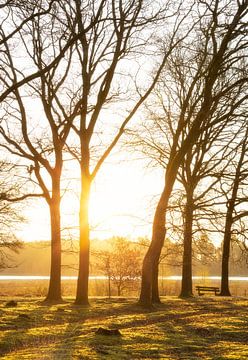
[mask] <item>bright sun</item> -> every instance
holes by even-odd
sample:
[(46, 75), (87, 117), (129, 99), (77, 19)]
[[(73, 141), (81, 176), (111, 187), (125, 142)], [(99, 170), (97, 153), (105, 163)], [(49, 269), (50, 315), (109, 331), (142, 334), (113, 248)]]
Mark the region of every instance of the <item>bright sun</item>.
[[(90, 215), (91, 237), (102, 239), (114, 236), (127, 236), (132, 237), (145, 236), (150, 234), (150, 224), (152, 219), (153, 209), (151, 202), (154, 194), (159, 193), (162, 184), (163, 176), (154, 171), (144, 173), (142, 169), (142, 164), (123, 162), (117, 165), (110, 164), (104, 165), (104, 170), (99, 175), (96, 182), (92, 184), (92, 189), (90, 203)], [(22, 226), (18, 234), (24, 241), (45, 240), (49, 240), (50, 236), (50, 223), (48, 207), (44, 200), (36, 200), (34, 205), (26, 209), (25, 212), (28, 222)], [(78, 224), (78, 194), (65, 194), (61, 202), (62, 227), (73, 229), (76, 237)]]

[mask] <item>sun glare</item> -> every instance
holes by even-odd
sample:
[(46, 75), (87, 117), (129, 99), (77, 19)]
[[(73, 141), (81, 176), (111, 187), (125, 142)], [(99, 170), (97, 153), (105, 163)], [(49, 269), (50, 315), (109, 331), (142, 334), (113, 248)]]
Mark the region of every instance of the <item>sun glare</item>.
[[(142, 164), (136, 163), (127, 163), (123, 162), (120, 164), (107, 164), (99, 175), (98, 179), (92, 186), (92, 191), (89, 205), (91, 234), (91, 238), (105, 239), (114, 236), (126, 236), (130, 237), (149, 236), (150, 232), (150, 221), (153, 208), (151, 204), (154, 196), (153, 189), (159, 190), (162, 185), (162, 176), (156, 172), (146, 171), (142, 170)], [(18, 236), (25, 241), (50, 240), (50, 223), (48, 207), (44, 200), (34, 200), (32, 205), (25, 210), (25, 214), (27, 221), (18, 232)], [(70, 228), (76, 238), (78, 235), (78, 219), (79, 195), (75, 190), (74, 194), (70, 193), (66, 193), (62, 199), (61, 206), (62, 228), (65, 229)], [(73, 171), (76, 175), (76, 166)]]

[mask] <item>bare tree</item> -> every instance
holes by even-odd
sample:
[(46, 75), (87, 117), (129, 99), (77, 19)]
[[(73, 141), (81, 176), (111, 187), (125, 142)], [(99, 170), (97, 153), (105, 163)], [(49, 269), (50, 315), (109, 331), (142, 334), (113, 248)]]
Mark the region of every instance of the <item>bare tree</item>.
[[(220, 232), (215, 223), (217, 218), (222, 218), (224, 214), (215, 207), (223, 205), (225, 201), (219, 188), (220, 177), (226, 172), (231, 159), (235, 156), (234, 148), (230, 146), (239, 135), (243, 125), (238, 123), (241, 114), (232, 114), (226, 104), (220, 105), (214, 116), (222, 117), (223, 121), (219, 122), (214, 126), (206, 127), (195, 144), (190, 148), (180, 166), (177, 178), (177, 185), (182, 184), (182, 189), (179, 185), (170, 198), (167, 217), (168, 229), (168, 236), (173, 236), (172, 232), (176, 233), (176, 239), (183, 238), (182, 280), (181, 297), (188, 297), (193, 295), (192, 282), (192, 254), (193, 239), (196, 243), (198, 233), (204, 234)], [(153, 163), (166, 168), (169, 151), (172, 145), (173, 137), (171, 130), (173, 126), (171, 119), (166, 117), (166, 113), (158, 113), (159, 108), (166, 109), (166, 104), (161, 97), (161, 93), (166, 93), (166, 87), (163, 81), (159, 81), (161, 85), (155, 99), (158, 111), (148, 108), (148, 115), (151, 119), (149, 129), (146, 123), (144, 131), (134, 135), (134, 142), (146, 156), (151, 158)], [(173, 98), (180, 103), (184, 103), (185, 83), (190, 84), (189, 81), (183, 81), (183, 72), (187, 73), (187, 78), (189, 72), (184, 63), (180, 64), (181, 70), (175, 68), (174, 58), (169, 71), (174, 73), (173, 79), (177, 85)], [(154, 283), (152, 298), (153, 302), (159, 302), (158, 287)], [(199, 94), (195, 94), (195, 103)], [(199, 255), (200, 251), (199, 244), (197, 245)], [(223, 116), (227, 109), (227, 117)], [(215, 123), (213, 117), (210, 122)]]
[(140, 273), (141, 259), (141, 255), (138, 243), (136, 245), (124, 238), (118, 237), (112, 239), (111, 249), (107, 250), (98, 251), (97, 253), (99, 268), (108, 279), (108, 289), (109, 297), (111, 297), (111, 282), (116, 286), (117, 290), (117, 295), (121, 296), (124, 290), (130, 287), (133, 282), (138, 280)]
[[(240, 132), (240, 128), (236, 124), (236, 115), (231, 113), (229, 107), (224, 103), (219, 105), (210, 121), (216, 125), (205, 128), (196, 143), (191, 146), (181, 164), (177, 177), (177, 184), (182, 183), (182, 188), (178, 188), (171, 197), (168, 209), (168, 223), (171, 219), (173, 229), (177, 234), (177, 238), (183, 237), (183, 260), (181, 297), (193, 296), (192, 283), (192, 241), (199, 231), (205, 233), (210, 230), (211, 222), (216, 220), (217, 212), (215, 205), (224, 201), (220, 192), (216, 192), (216, 188), (220, 180), (221, 175), (229, 163), (230, 153), (233, 153), (233, 149), (229, 149), (230, 145)], [(174, 85), (173, 99), (170, 94), (168, 99), (160, 94), (167, 94), (167, 82), (161, 80), (151, 109), (148, 105), (148, 116), (150, 116), (150, 125), (144, 123), (144, 131), (134, 135), (134, 142), (146, 156), (152, 158), (152, 163), (166, 168), (170, 151), (173, 141), (173, 123), (176, 113), (171, 117), (167, 116), (168, 112), (167, 103), (172, 106), (173, 102), (183, 104), (188, 93), (186, 88), (192, 85), (193, 77), (190, 82), (189, 67), (180, 53), (180, 62), (178, 62), (180, 49), (177, 54), (168, 61), (167, 66)], [(154, 284), (152, 298), (154, 302), (159, 302), (157, 285)], [(191, 103), (198, 103), (200, 94), (196, 92), (191, 97)], [(216, 118), (222, 117), (222, 121), (216, 123)], [(189, 129), (185, 126), (185, 136)], [(171, 237), (170, 225), (167, 225)], [(181, 217), (184, 222), (178, 222)], [(154, 104), (157, 105), (154, 111)], [(211, 232), (216, 228), (212, 227)], [(237, 97), (241, 97), (238, 92)], [(205, 226), (207, 221), (209, 225)]]
[[(4, 115), (1, 123), (0, 132), (3, 140), (0, 146), (16, 157), (22, 158), (22, 165), (26, 166), (27, 172), (34, 185), (39, 187), (49, 207), (51, 228), (51, 263), (50, 280), (47, 300), (61, 301), (61, 226), (60, 213), (61, 191), (61, 178), (63, 163), (63, 149), (73, 120), (77, 114), (77, 109), (82, 100), (66, 95), (72, 85), (74, 75), (71, 72), (73, 47), (67, 48), (66, 56), (63, 49), (68, 43), (68, 39), (72, 39), (72, 35), (63, 21), (65, 17), (63, 8), (58, 5), (56, 7), (52, 7), (45, 17), (33, 17), (25, 24), (25, 18), (29, 10), (21, 7), (15, 15), (23, 18), (24, 24), (18, 34), (18, 44), (15, 38), (3, 43), (4, 54), (1, 58), (2, 64), (0, 81), (9, 89), (18, 82), (19, 77), (25, 78), (25, 65), (37, 70), (39, 77), (36, 81), (32, 81), (20, 89), (15, 87), (12, 94), (8, 96), (8, 100), (4, 104)], [(51, 58), (57, 59), (53, 67), (47, 69), (46, 65)], [(25, 57), (25, 64), (18, 60), (23, 52)], [(39, 110), (34, 114), (31, 99)], [(6, 38), (3, 26), (1, 30), (2, 38)], [(63, 55), (58, 63), (58, 57), (62, 50)]]
[[(78, 122), (74, 122), (73, 128), (79, 139), (79, 152), (74, 153), (72, 147), (69, 148), (79, 162), (81, 176), (80, 215), (79, 213), (80, 237), (79, 271), (76, 300), (76, 304), (88, 304), (88, 283), (90, 238), (88, 210), (91, 186), (102, 165), (124, 133), (127, 126), (134, 115), (153, 90), (165, 63), (169, 55), (180, 40), (177, 35), (178, 28), (185, 18), (185, 13), (176, 17), (170, 40), (163, 56), (159, 55), (160, 61), (152, 79), (144, 83), (143, 78), (145, 74), (140, 65), (155, 55), (154, 62), (157, 57), (153, 50), (154, 31), (159, 29), (159, 23), (163, 22), (175, 15), (176, 11), (171, 9), (169, 1), (164, 2), (162, 9), (160, 3), (140, 0), (135, 2), (127, 0), (122, 2), (108, 1), (101, 1), (97, 4), (91, 0), (87, 6), (81, 1), (75, 0), (70, 10), (75, 16), (78, 31), (84, 33), (77, 45), (78, 58), (81, 68), (80, 78), (82, 85), (80, 115)], [(87, 26), (89, 19), (94, 18), (99, 14), (99, 22), (88, 31)], [(122, 115), (117, 114), (115, 106), (119, 102)], [(115, 118), (115, 128), (111, 123), (111, 117)], [(123, 102), (129, 103), (122, 109)], [(137, 60), (135, 67), (133, 60)], [(180, 2), (178, 8), (182, 7)], [(142, 57), (140, 62), (138, 56)]]
[[(184, 250), (183, 253), (182, 278), (180, 297), (188, 297), (193, 296), (192, 279), (192, 252), (193, 240), (199, 231), (203, 232), (203, 223), (207, 221), (208, 215), (215, 217), (214, 211), (209, 212), (209, 207), (213, 207), (219, 199), (220, 195), (215, 193), (214, 189), (217, 185), (219, 178), (211, 177), (211, 173), (219, 168), (219, 172), (221, 173), (220, 165), (225, 166), (222, 156), (223, 154), (223, 148), (218, 149), (217, 153), (212, 154), (209, 151), (216, 141), (216, 137), (219, 141), (223, 140), (223, 133), (220, 139), (218, 138), (224, 129), (222, 125), (216, 131), (210, 127), (200, 135), (199, 139), (186, 155), (181, 167), (181, 172), (179, 169), (179, 177), (185, 191), (185, 203), (183, 211), (184, 232), (183, 237)], [(204, 181), (208, 184), (205, 187), (201, 186)], [(204, 227), (206, 233), (206, 224)]]
[[(155, 286), (153, 273), (157, 273), (158, 263), (166, 232), (166, 223), (165, 218), (171, 193), (178, 174), (178, 170), (186, 155), (204, 130), (223, 120), (222, 117), (212, 117), (221, 102), (226, 102), (230, 112), (234, 113), (247, 98), (247, 94), (240, 91), (240, 87), (244, 86), (247, 82), (244, 65), (244, 50), (247, 46), (247, 40), (244, 29), (244, 19), (248, 11), (248, 1), (236, 1), (230, 14), (230, 2), (224, 4), (214, 0), (210, 5), (200, 0), (197, 5), (199, 20), (199, 26), (195, 27), (195, 33), (191, 32), (189, 40), (184, 44), (187, 54), (198, 54), (188, 60), (196, 64), (193, 80), (187, 88), (187, 92), (183, 103), (179, 105), (181, 109), (180, 116), (175, 119), (173, 133), (173, 142), (169, 152), (169, 158), (166, 169), (165, 180), (165, 185), (157, 206), (154, 217), (152, 240), (143, 262), (142, 277), (142, 284), (140, 298), (140, 303), (147, 306), (151, 306), (153, 287)], [(200, 95), (195, 102), (191, 103), (192, 96), (197, 91)], [(233, 96), (238, 91), (242, 95), (232, 102)], [(173, 116), (173, 108), (169, 109), (168, 116)], [(227, 109), (224, 118), (228, 115)]]

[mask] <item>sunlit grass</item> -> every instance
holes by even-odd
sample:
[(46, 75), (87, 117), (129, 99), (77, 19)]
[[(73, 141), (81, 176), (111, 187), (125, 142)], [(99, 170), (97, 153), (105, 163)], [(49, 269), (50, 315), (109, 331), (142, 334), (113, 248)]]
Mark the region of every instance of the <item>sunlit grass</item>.
[[(16, 359), (128, 359), (217, 359), (248, 359), (248, 320), (247, 311), (248, 299), (205, 297), (186, 300), (171, 297), (163, 299), (163, 303), (152, 311), (145, 310), (137, 306), (134, 299), (121, 301), (117, 299), (110, 301), (104, 298), (92, 299), (90, 308), (86, 308), (74, 306), (72, 301), (59, 305), (45, 306), (36, 299), (19, 301), (16, 308), (7, 308), (3, 299), (0, 304), (0, 357), (5, 360)], [(118, 328), (123, 336), (104, 336), (96, 335), (95, 332), (99, 326), (110, 328)]]

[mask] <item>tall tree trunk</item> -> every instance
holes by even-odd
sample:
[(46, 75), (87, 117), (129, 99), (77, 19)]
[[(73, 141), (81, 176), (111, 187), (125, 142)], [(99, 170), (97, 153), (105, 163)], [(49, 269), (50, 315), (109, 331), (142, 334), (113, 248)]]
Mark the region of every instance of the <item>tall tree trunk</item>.
[(48, 293), (45, 301), (62, 301), (61, 294), (61, 242), (60, 205), (60, 175), (58, 178), (57, 176), (52, 179), (52, 197), (49, 203), (50, 213), (51, 238), (51, 258), (50, 279)]
[[(160, 301), (158, 292), (158, 288), (156, 288), (156, 282), (158, 281), (156, 278), (158, 274), (158, 265), (160, 256), (164, 242), (166, 232), (165, 225), (165, 217), (167, 205), (169, 197), (168, 189), (166, 186), (162, 194), (155, 213), (153, 225), (153, 231), (152, 240), (148, 250), (145, 256), (143, 261), (142, 272), (141, 291), (140, 293), (139, 304), (143, 305), (148, 307), (152, 305), (153, 298), (152, 293), (154, 288), (154, 297), (156, 297), (156, 302)], [(155, 295), (155, 291), (157, 292)]]
[[(164, 243), (166, 232), (166, 213), (170, 196), (175, 182), (177, 173), (183, 156), (178, 156), (177, 158), (172, 160), (172, 161), (167, 167), (165, 179), (165, 185), (157, 206), (154, 217), (153, 224), (152, 239), (150, 245), (146, 254), (143, 261), (142, 272), (141, 291), (140, 293), (139, 304), (146, 307), (150, 307), (152, 304), (152, 295), (153, 283), (155, 283), (155, 277), (158, 276), (158, 266), (161, 253)], [(158, 291), (158, 287), (157, 289), (156, 300), (160, 302)]]
[(188, 189), (187, 194), (187, 198), (185, 207), (184, 220), (184, 228), (183, 251), (183, 259), (182, 276), (182, 280), (180, 297), (188, 297), (193, 296), (192, 287), (192, 238), (193, 216), (193, 210), (194, 212), (193, 203), (193, 191)]
[(221, 287), (220, 296), (231, 296), (231, 294), (229, 288), (229, 259), (230, 255), (231, 235), (231, 230), (233, 221), (232, 220), (232, 213), (233, 209), (232, 205), (231, 207), (229, 206), (226, 217), (225, 229), (223, 242), (222, 263), (221, 285)]
[(88, 176), (83, 169), (82, 176), (81, 188), (79, 217), (80, 237), (79, 262), (79, 268), (77, 284), (77, 290), (75, 303), (79, 305), (89, 305), (88, 296), (89, 267), (90, 247), (90, 242), (89, 233), (90, 235), (89, 226), (89, 206), (90, 188), (91, 184)]
[(142, 272), (141, 285), (141, 289), (139, 301), (139, 304), (143, 306), (148, 307), (152, 305), (152, 301), (151, 292), (153, 279), (152, 272), (153, 263), (152, 254), (149, 248), (145, 256), (143, 261)]
[(187, 194), (187, 198), (185, 208), (184, 240), (183, 245), (183, 255), (182, 278), (180, 298), (181, 297), (185, 298), (193, 296), (192, 287), (192, 237), (193, 215), (193, 192), (188, 190)]
[(159, 283), (158, 279), (159, 271), (159, 262), (158, 262), (154, 264), (154, 267), (152, 273), (153, 277), (152, 282), (152, 303), (161, 303), (159, 295)]
[(232, 230), (232, 226), (234, 221), (233, 216), (234, 211), (238, 194), (239, 187), (241, 179), (241, 170), (244, 163), (244, 159), (246, 154), (247, 148), (248, 127), (247, 129), (242, 144), (239, 161), (238, 162), (233, 183), (233, 185), (231, 197), (227, 204), (227, 209), (225, 227), (224, 237), (223, 242), (222, 265), (221, 285), (221, 289), (220, 296), (231, 296), (229, 288), (229, 261), (231, 240)]

